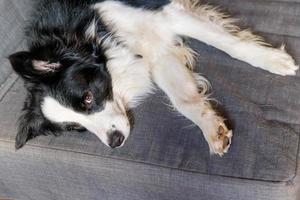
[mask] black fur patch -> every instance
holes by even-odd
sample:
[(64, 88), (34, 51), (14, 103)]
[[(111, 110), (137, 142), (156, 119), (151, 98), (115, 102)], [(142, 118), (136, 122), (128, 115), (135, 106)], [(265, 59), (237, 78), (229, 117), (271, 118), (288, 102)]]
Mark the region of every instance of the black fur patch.
[[(26, 27), (25, 32), (29, 50), (13, 54), (9, 58), (13, 68), (24, 80), (28, 93), (22, 114), (19, 120), (19, 129), (16, 138), (16, 149), (20, 148), (29, 140), (37, 136), (50, 134), (57, 135), (66, 130), (73, 130), (72, 125), (60, 124), (56, 124), (52, 123), (44, 117), (41, 108), (41, 104), (45, 96), (51, 96), (61, 103), (78, 111), (88, 114), (102, 109), (105, 101), (112, 99), (112, 92), (111, 77), (107, 70), (106, 65), (105, 49), (104, 49), (96, 43), (96, 39), (87, 39), (85, 33), (91, 22), (96, 21), (96, 34), (100, 37), (108, 36), (109, 31), (95, 11), (91, 9), (91, 5), (100, 2), (104, 2), (101, 0), (40, 0), (35, 3), (34, 11), (31, 16)], [(169, 3), (169, 0), (156, 1), (148, 0), (118, 0), (134, 7), (156, 10)], [(85, 94), (89, 94), (92, 101), (87, 103), (85, 100)]]
[[(22, 115), (19, 120), (19, 129), (16, 138), (16, 149), (20, 148), (29, 140), (37, 136), (50, 134), (57, 135), (66, 130), (70, 130), (70, 128), (64, 124), (54, 124), (45, 118), (41, 110), (41, 104), (45, 96), (51, 96), (61, 103), (77, 111), (88, 114), (103, 109), (104, 102), (112, 98), (112, 94), (111, 77), (107, 70), (106, 65), (107, 60), (104, 55), (105, 50), (92, 39), (87, 39), (85, 33), (87, 28), (93, 20), (97, 20), (98, 30), (98, 36), (105, 35), (109, 32), (99, 17), (90, 7), (91, 3), (96, 1), (80, 0), (43, 0), (36, 2), (35, 8), (25, 30), (29, 51), (18, 52), (10, 56), (9, 59), (13, 68), (24, 80), (28, 92)], [(93, 95), (92, 101), (87, 105), (85, 101), (85, 93)]]

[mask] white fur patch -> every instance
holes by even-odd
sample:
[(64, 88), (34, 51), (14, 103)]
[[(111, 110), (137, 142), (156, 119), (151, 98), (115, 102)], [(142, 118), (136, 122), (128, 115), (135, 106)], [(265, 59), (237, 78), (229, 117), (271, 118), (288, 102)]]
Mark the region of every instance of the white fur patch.
[(117, 130), (121, 131), (125, 138), (124, 142), (128, 138), (130, 130), (130, 127), (128, 119), (125, 113), (119, 109), (115, 102), (107, 102), (103, 111), (94, 113), (95, 114), (87, 115), (73, 111), (74, 110), (63, 105), (53, 98), (47, 95), (44, 100), (41, 107), (43, 113), (46, 118), (53, 122), (59, 123), (68, 122), (75, 122), (80, 124), (93, 133), (106, 145), (108, 146), (108, 137), (107, 133), (112, 130)]

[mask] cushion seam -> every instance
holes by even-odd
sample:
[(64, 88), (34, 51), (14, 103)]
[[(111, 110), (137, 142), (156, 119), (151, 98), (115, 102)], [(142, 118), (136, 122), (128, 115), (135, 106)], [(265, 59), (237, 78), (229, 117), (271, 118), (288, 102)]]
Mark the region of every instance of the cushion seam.
[(296, 159), (296, 163), (294, 175), (290, 180), (287, 181), (292, 181), (296, 179), (297, 175), (297, 171), (299, 170), (299, 158), (300, 144), (300, 140), (298, 140), (297, 155)]

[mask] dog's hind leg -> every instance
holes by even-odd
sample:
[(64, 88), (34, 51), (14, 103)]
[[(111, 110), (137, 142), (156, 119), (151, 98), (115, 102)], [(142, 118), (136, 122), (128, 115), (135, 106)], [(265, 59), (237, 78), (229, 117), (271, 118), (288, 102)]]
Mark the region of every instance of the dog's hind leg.
[[(205, 94), (207, 86), (207, 82), (204, 78), (198, 79), (198, 84), (193, 72), (189, 70), (179, 58), (173, 55), (166, 55), (161, 58), (159, 62), (152, 66), (153, 81), (167, 94), (175, 108), (182, 114), (200, 127), (209, 146), (211, 153), (222, 155), (228, 151), (231, 141), (232, 131), (228, 130), (224, 123), (224, 119), (217, 114), (213, 109)], [(203, 89), (200, 93), (199, 91), (199, 87)]]
[(235, 20), (227, 17), (227, 15), (223, 14), (213, 7), (205, 5), (200, 5), (198, 0), (173, 0), (171, 4), (164, 7), (163, 14), (164, 18), (167, 23), (176, 34), (183, 35), (194, 38), (207, 44), (215, 47), (225, 52), (234, 58), (244, 61), (256, 67), (258, 67), (273, 73), (281, 75), (294, 75), (299, 66), (296, 65), (292, 57), (285, 51), (284, 46), (278, 49), (273, 48), (260, 37), (252, 34), (249, 30), (241, 30), (234, 24)]

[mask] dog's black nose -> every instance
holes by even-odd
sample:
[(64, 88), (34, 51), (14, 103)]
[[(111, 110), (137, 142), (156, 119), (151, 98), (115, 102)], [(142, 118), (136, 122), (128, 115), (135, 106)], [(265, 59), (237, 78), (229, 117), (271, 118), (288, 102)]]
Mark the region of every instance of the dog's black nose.
[(109, 136), (109, 145), (111, 148), (115, 148), (120, 146), (120, 144), (121, 146), (125, 138), (121, 132), (117, 130), (116, 130), (112, 132), (111, 132)]

